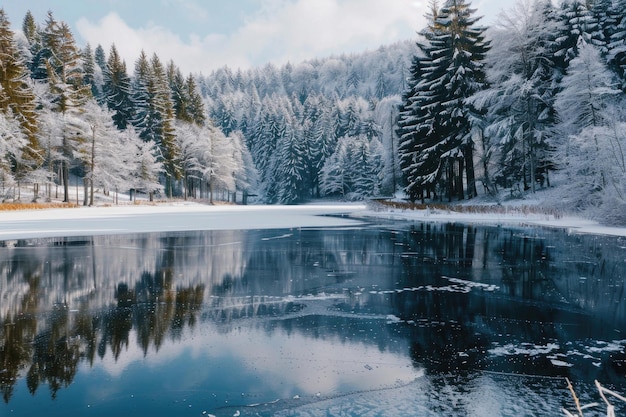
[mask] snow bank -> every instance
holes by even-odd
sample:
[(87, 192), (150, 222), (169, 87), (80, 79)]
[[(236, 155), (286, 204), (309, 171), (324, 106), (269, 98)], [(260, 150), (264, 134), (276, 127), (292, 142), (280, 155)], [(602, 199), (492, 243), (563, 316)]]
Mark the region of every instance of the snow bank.
[(220, 205), (214, 206), (192, 203), (172, 203), (153, 205), (129, 205), (102, 207), (87, 207), (0, 212), (0, 240), (28, 238), (138, 233), (170, 231), (262, 229), (309, 227), (354, 226), (362, 223), (358, 220), (342, 216), (330, 216), (346, 214), (365, 209), (364, 205), (346, 205), (338, 204), (291, 206), (248, 206)]
[(541, 214), (499, 213), (463, 213), (428, 210), (397, 210), (377, 211), (369, 209), (363, 204), (324, 203), (293, 206), (267, 205), (220, 205), (212, 206), (190, 202), (179, 203), (105, 206), (0, 212), (0, 240), (27, 238), (139, 233), (171, 231), (265, 229), (316, 227), (357, 226), (365, 220), (375, 218), (410, 221), (429, 221), (492, 224), (518, 226), (529, 225), (565, 228), (574, 233), (584, 233), (626, 236), (626, 228), (606, 227), (595, 222), (574, 217), (555, 218)]

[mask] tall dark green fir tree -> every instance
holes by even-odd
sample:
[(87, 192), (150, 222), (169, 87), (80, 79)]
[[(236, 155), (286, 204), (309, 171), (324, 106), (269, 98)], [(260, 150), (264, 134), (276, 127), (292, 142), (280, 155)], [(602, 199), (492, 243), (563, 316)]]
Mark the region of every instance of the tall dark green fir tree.
[(134, 115), (134, 104), (132, 100), (131, 80), (127, 73), (126, 65), (119, 55), (116, 46), (112, 45), (110, 51), (109, 56), (103, 76), (103, 90), (104, 100), (107, 106), (113, 113), (113, 120), (116, 126), (120, 130), (124, 130), (130, 125)]
[(470, 113), (473, 109), (465, 100), (485, 86), (484, 59), (490, 43), (484, 37), (485, 28), (477, 26), (478, 18), (473, 16), (475, 12), (465, 0), (447, 0), (439, 10), (436, 3), (432, 3), (428, 26), (421, 34), (423, 39), (417, 44), (423, 55), (414, 59), (411, 70), (410, 84), (404, 97), (399, 120), (400, 148), (400, 160), (406, 183), (406, 190), (412, 201), (424, 197), (424, 192), (437, 191), (448, 196), (449, 201), (453, 198), (464, 199), (467, 191), (468, 199), (476, 195), (473, 155), (474, 144), (471, 135)]

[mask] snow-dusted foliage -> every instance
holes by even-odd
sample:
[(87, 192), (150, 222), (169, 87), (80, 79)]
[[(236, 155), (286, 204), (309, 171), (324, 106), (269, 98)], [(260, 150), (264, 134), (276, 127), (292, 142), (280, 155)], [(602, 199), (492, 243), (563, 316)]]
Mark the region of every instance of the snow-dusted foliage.
[[(266, 202), (296, 203), (330, 194), (339, 195), (322, 184), (322, 169), (341, 141), (350, 140), (362, 134), (381, 143), (376, 149), (378, 159), (382, 165), (383, 184), (376, 189), (375, 194), (391, 195), (400, 188), (401, 175), (397, 158), (398, 140), (395, 129), (400, 94), (404, 86), (410, 60), (416, 49), (412, 42), (403, 42), (359, 55), (333, 57), (279, 67), (269, 65), (244, 72), (223, 68), (200, 80), (200, 87), (205, 97), (211, 119), (226, 133), (240, 130), (259, 174), (260, 186), (258, 191)], [(351, 190), (351, 198), (361, 199), (372, 195), (372, 189), (365, 194)]]
[(15, 165), (22, 161), (22, 150), (27, 142), (25, 137), (21, 130), (15, 118), (0, 113), (0, 201), (4, 200), (7, 196), (7, 191), (10, 191), (15, 185)]
[(550, 41), (556, 29), (556, 24), (550, 20), (550, 7), (537, 3), (520, 2), (509, 11), (500, 15), (499, 24), (491, 30), (490, 34), (493, 39), (493, 46), (487, 56), (487, 74), (489, 87), (477, 93), (468, 101), (481, 111), (482, 115), (473, 119), (475, 129), (479, 130), (481, 139), (478, 148), (478, 156), (481, 160), (482, 173), (478, 175), (487, 189), (495, 194), (497, 188), (519, 188), (535, 190), (538, 185), (548, 184), (548, 169), (553, 163), (550, 154), (550, 130), (555, 121), (553, 105), (559, 73), (553, 62), (553, 50), (555, 46)]
[(579, 55), (570, 62), (568, 73), (561, 82), (562, 90), (556, 95), (556, 108), (561, 121), (557, 127), (563, 142), (559, 148), (563, 171), (567, 176), (567, 181), (564, 187), (569, 190), (567, 201), (571, 207), (583, 209), (598, 206), (615, 220), (626, 220), (626, 216), (622, 214), (626, 208), (626, 197), (624, 193), (626, 182), (625, 155), (626, 148), (623, 110), (625, 102), (621, 90), (617, 88), (617, 79), (602, 61), (597, 47), (584, 42), (579, 48)]
[(102, 46), (78, 48), (67, 24), (56, 20), (51, 11), (41, 25), (27, 12), (21, 33), (14, 35), (3, 12), (0, 16), (0, 62), (7, 71), (1, 75), (0, 108), (3, 133), (0, 141), (3, 181), (47, 185), (48, 196), (53, 185), (63, 185), (66, 200), (70, 173), (103, 192), (127, 189), (176, 197), (245, 201), (248, 194), (268, 203), (296, 203), (327, 196), (355, 199), (394, 195), (402, 189), (411, 200), (472, 198), (478, 194), (522, 196), (545, 187), (559, 187), (561, 204), (619, 222), (624, 205), (624, 92), (626, 88), (626, 24), (624, 0), (521, 1), (503, 14), (489, 31), (478, 25), (479, 15), (466, 0), (431, 2), (427, 27), (420, 30), (417, 44), (412, 39), (359, 54), (335, 56), (280, 66), (271, 64), (243, 71), (223, 67), (206, 76), (184, 76), (172, 60), (164, 65), (158, 56), (139, 52), (130, 72), (112, 44), (108, 58)]
[(425, 198), (426, 194), (435, 193), (446, 196), (448, 200), (476, 196), (473, 152), (474, 146), (470, 120), (473, 109), (466, 101), (470, 96), (484, 87), (484, 61), (489, 45), (484, 36), (485, 28), (477, 25), (479, 18), (474, 17), (475, 10), (465, 1), (449, 0), (440, 9), (433, 4), (428, 27), (422, 31), (418, 44), (421, 53), (413, 61), (408, 89), (404, 95), (399, 120), (400, 148), (400, 162), (406, 181), (406, 191), (412, 201)]
[(321, 171), (321, 182), (320, 186), (323, 193), (327, 195), (335, 195), (350, 200), (357, 200), (366, 197), (379, 195), (382, 181), (382, 175), (381, 144), (377, 138), (368, 139), (364, 134), (341, 138), (335, 151), (327, 160)]

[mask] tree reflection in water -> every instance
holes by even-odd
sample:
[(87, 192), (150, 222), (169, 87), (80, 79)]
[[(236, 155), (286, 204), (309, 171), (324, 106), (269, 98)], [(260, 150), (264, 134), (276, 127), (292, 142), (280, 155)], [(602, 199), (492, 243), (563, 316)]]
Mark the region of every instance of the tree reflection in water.
[[(16, 385), (22, 378), (33, 396), (45, 384), (54, 399), (61, 388), (71, 385), (82, 362), (90, 366), (110, 353), (117, 362), (135, 339), (145, 356), (158, 353), (166, 340), (183, 343), (186, 333), (203, 321), (214, 322), (222, 332), (232, 332), (250, 318), (252, 328), (268, 331), (300, 332), (314, 338), (351, 339), (378, 346), (380, 351), (396, 350), (403, 345), (415, 366), (443, 384), (448, 376), (480, 372), (498, 372), (550, 376), (566, 376), (580, 380), (597, 379), (620, 386), (626, 360), (623, 350), (596, 354), (597, 362), (579, 359), (597, 343), (617, 340), (626, 323), (624, 242), (618, 238), (569, 235), (561, 231), (524, 228), (475, 227), (469, 224), (393, 224), (357, 229), (204, 232), (32, 240), (4, 242), (0, 264), (0, 385), (5, 403), (10, 402)], [(548, 353), (536, 354), (543, 347)]]

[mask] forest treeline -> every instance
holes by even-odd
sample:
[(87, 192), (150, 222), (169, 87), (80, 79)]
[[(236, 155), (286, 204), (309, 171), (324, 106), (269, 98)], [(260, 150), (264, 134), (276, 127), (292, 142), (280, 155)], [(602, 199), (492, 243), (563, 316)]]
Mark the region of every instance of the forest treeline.
[(426, 26), (412, 39), (359, 54), (335, 56), (279, 66), (270, 64), (246, 70), (224, 67), (207, 74), (184, 75), (172, 60), (166, 63), (141, 51), (130, 69), (114, 48), (77, 46), (68, 26), (49, 13), (45, 22), (36, 22), (29, 12), (24, 18), (21, 31), (12, 32), (6, 14), (0, 13), (0, 43), (2, 64), (0, 105), (1, 141), (0, 183), (5, 198), (19, 196), (19, 184), (63, 185), (67, 201), (70, 173), (85, 180), (85, 204), (93, 203), (93, 189), (137, 191), (189, 198), (237, 197), (249, 193), (268, 203), (298, 203), (327, 195), (352, 200), (403, 193), (411, 201), (456, 201), (490, 193), (495, 199), (507, 195), (521, 196), (548, 187), (557, 190), (555, 204), (599, 214), (612, 221), (622, 221), (626, 198), (625, 116), (623, 95), (626, 90), (626, 5), (624, 0), (564, 1), (555, 6), (549, 1), (521, 2), (503, 13), (494, 28), (482, 27), (477, 12), (464, 0), (431, 3)]

